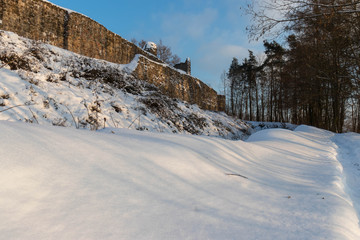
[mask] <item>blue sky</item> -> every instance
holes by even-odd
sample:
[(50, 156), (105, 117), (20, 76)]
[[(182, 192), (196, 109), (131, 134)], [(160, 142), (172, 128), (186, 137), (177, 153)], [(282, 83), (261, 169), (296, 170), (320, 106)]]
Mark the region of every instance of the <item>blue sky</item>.
[(246, 0), (179, 0), (175, 1), (163, 0), (150, 1), (142, 0), (49, 0), (58, 5), (84, 14), (100, 23), (110, 30), (129, 40), (133, 39), (157, 42), (162, 39), (163, 43), (171, 47), (172, 52), (176, 54), (183, 60), (190, 56), (192, 63), (192, 75), (198, 78), (218, 91), (221, 89), (221, 74), (228, 69), (233, 57), (241, 59), (248, 55), (248, 49), (254, 50), (255, 54), (260, 54), (263, 44), (254, 42), (249, 43), (245, 29), (250, 19), (241, 12), (240, 7), (244, 7)]

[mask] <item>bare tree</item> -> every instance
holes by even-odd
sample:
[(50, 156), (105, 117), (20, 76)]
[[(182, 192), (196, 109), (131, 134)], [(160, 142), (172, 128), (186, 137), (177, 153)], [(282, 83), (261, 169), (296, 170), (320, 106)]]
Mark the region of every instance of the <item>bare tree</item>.
[(144, 49), (147, 43), (145, 40), (141, 40), (138, 44), (139, 47), (143, 49)]
[(171, 59), (170, 64), (174, 66), (175, 65), (179, 63), (180, 63), (181, 60), (179, 56), (175, 54), (173, 54)]
[(172, 52), (170, 47), (163, 44), (161, 38), (157, 44), (157, 55), (159, 59), (167, 63), (170, 63), (172, 55)]
[[(157, 57), (164, 62), (170, 65), (174, 65), (180, 63), (181, 59), (180, 58), (177, 54), (173, 54), (170, 47), (164, 44), (161, 38), (157, 44)], [(134, 37), (133, 39), (132, 37), (131, 42), (143, 49), (146, 45), (147, 43), (145, 40), (137, 41)]]
[[(352, 18), (359, 18), (360, 12), (360, 0), (251, 0), (251, 2), (244, 11), (252, 17), (252, 24), (247, 29), (251, 39), (258, 39), (265, 36), (278, 36), (286, 31), (300, 28), (304, 26), (303, 20), (317, 18), (328, 19), (332, 17), (336, 14), (346, 15)], [(355, 27), (359, 29), (359, 24)]]
[(131, 40), (131, 44), (132, 43), (136, 45), (138, 45), (138, 41), (134, 38), (132, 38)]
[(137, 39), (133, 38), (131, 40), (132, 43), (140, 47), (140, 48), (144, 49), (144, 48), (146, 45), (146, 41), (144, 40), (142, 40), (138, 42)]

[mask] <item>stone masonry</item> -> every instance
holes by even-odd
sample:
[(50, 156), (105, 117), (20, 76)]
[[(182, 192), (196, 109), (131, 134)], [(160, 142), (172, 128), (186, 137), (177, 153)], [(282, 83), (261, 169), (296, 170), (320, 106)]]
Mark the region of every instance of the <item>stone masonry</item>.
[(183, 74), (169, 66), (164, 64), (154, 64), (154, 62), (145, 57), (140, 57), (137, 68), (135, 69), (134, 74), (138, 79), (143, 79), (159, 87), (162, 92), (173, 98), (178, 98), (188, 102), (192, 104), (197, 104), (200, 108), (214, 111), (218, 110), (217, 105), (217, 95), (216, 91), (209, 87), (198, 79), (186, 74)]
[(185, 62), (176, 64), (176, 65), (173, 66), (176, 68), (182, 70), (188, 74), (191, 75), (191, 63), (190, 58), (187, 58)]
[(152, 83), (161, 89), (163, 93), (171, 97), (180, 99), (195, 104), (204, 109), (220, 111), (224, 111), (225, 100), (217, 95), (216, 91), (205, 84), (198, 79), (186, 74), (182, 74), (175, 69), (166, 65), (154, 55), (147, 52), (116, 34), (108, 30), (103, 26), (95, 21), (81, 14), (67, 10), (42, 0), (0, 0), (0, 29), (8, 31), (14, 32), (21, 36), (51, 44), (89, 57), (101, 59), (120, 64), (127, 64), (131, 62), (138, 53), (144, 56), (139, 58), (138, 66), (133, 74), (138, 78)]

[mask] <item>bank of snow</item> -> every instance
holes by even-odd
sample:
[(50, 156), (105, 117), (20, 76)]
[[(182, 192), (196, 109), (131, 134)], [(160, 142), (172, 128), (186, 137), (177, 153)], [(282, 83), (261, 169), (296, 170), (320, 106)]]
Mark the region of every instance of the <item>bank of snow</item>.
[(346, 133), (344, 134), (340, 134), (334, 135), (333, 140), (337, 145), (338, 149), (338, 159), (342, 165), (344, 170), (343, 179), (345, 183), (345, 188), (346, 192), (350, 195), (353, 201), (354, 207), (358, 213), (358, 217), (360, 217), (360, 134), (350, 133)]
[(10, 32), (0, 31), (0, 120), (33, 122), (41, 124), (92, 129), (111, 128), (127, 128), (155, 132), (194, 134), (199, 135), (216, 136), (229, 139), (245, 139), (251, 132), (249, 125), (240, 120), (234, 119), (223, 113), (205, 111), (194, 105), (164, 96), (156, 86), (137, 79), (131, 74), (137, 65), (138, 55), (131, 63), (121, 65), (82, 56), (56, 47), (27, 39)]
[(0, 176), (0, 234), (3, 239), (355, 239), (360, 239), (358, 220), (352, 200), (344, 190), (342, 166), (336, 158), (338, 149), (332, 140), (333, 134), (313, 128), (302, 126), (295, 131), (281, 130), (266, 130), (256, 133), (246, 142), (196, 136), (150, 133), (120, 129), (114, 134), (1, 121), (0, 126), (0, 157), (1, 161)]

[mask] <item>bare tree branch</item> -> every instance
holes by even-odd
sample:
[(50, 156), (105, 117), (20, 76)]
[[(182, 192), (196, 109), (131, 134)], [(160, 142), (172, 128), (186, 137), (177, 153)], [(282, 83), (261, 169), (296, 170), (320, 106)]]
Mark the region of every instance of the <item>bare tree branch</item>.
[(35, 105), (36, 104), (32, 104), (24, 103), (26, 104), (16, 105), (2, 110), (0, 110), (0, 113), (3, 112), (7, 111), (14, 108), (25, 106)]
[(323, 18), (327, 18), (331, 17), (335, 14), (346, 15), (355, 17), (359, 17), (360, 11), (360, 1), (350, 0), (333, 0), (332, 3), (322, 1), (312, 0), (251, 0), (252, 3), (247, 6), (245, 13), (252, 17), (252, 24), (247, 29), (250, 39), (257, 40), (262, 37), (273, 35), (278, 36), (284, 32), (292, 29), (300, 22), (308, 19)]

